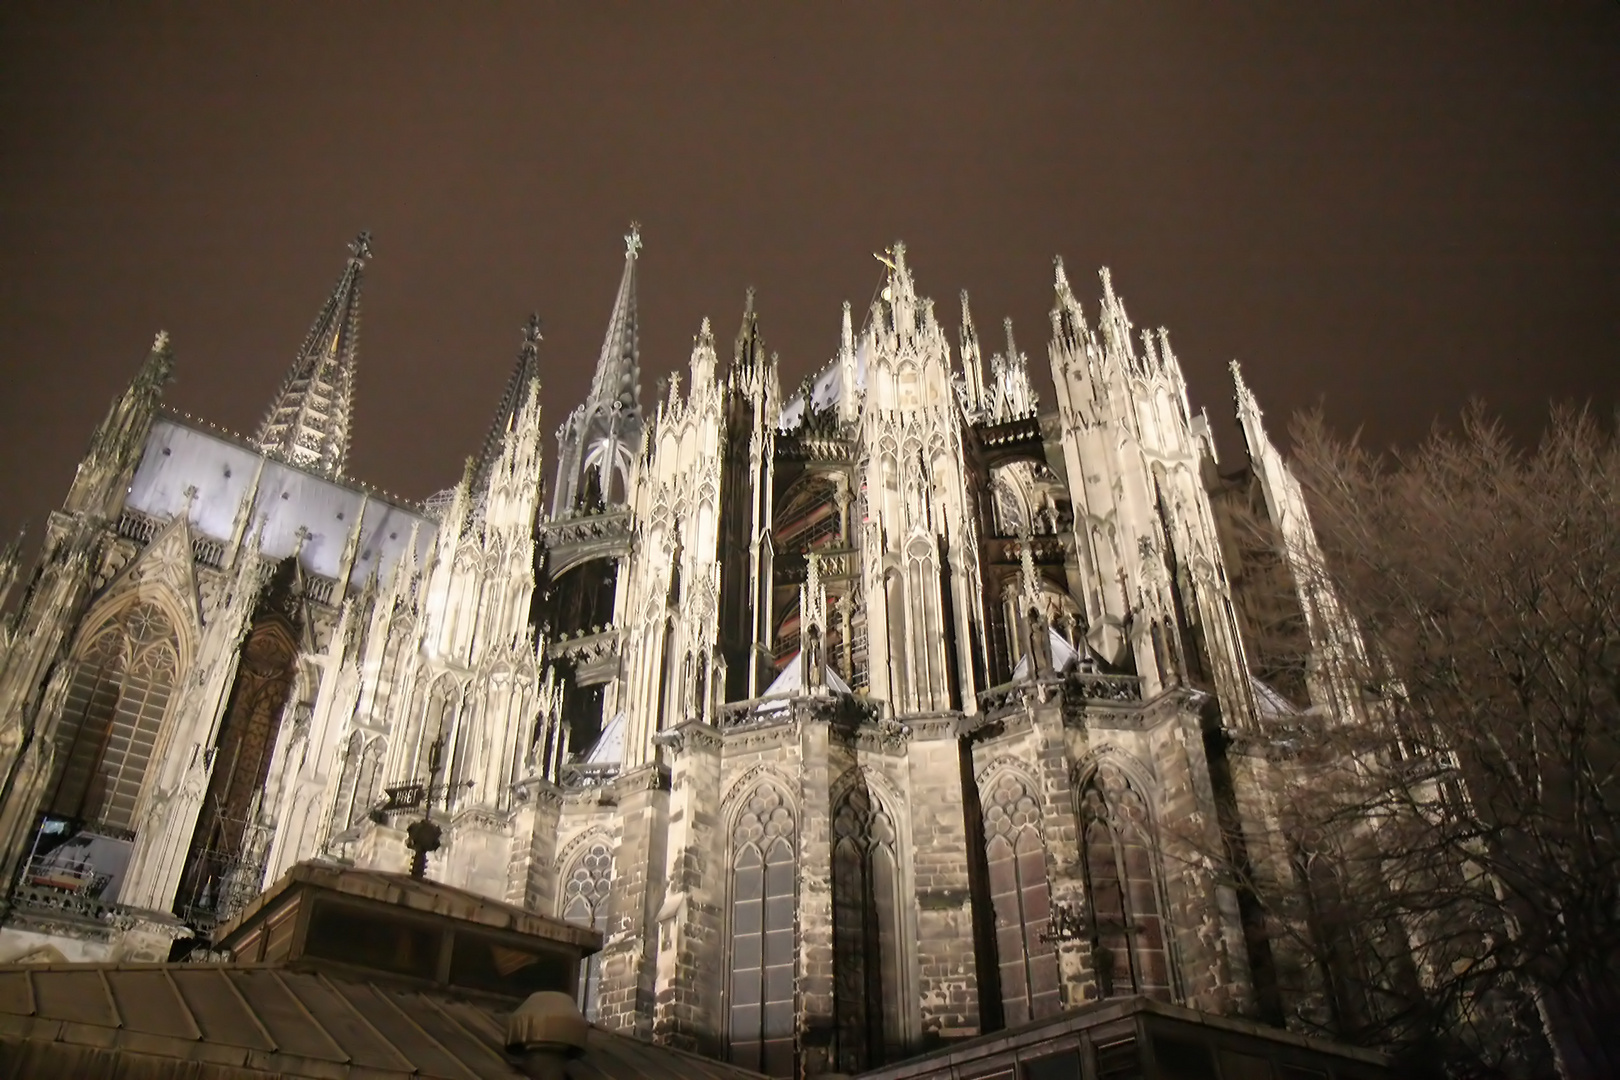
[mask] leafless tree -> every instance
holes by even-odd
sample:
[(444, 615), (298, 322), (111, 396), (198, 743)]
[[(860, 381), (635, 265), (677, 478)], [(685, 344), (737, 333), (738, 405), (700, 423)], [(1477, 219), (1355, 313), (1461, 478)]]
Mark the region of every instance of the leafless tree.
[(1544, 1033), (1560, 1072), (1571, 1078), (1620, 1076), (1620, 555), (1620, 440), (1582, 412), (1557, 411), (1537, 448), (1523, 451), (1476, 406), (1453, 432), (1438, 432), (1411, 453), (1381, 457), (1333, 436), (1316, 416), (1295, 424), (1293, 467), (1303, 486), (1323, 549), (1291, 560), (1305, 590), (1331, 593), (1356, 626), (1361, 648), (1345, 669), (1364, 708), (1355, 719), (1312, 710), (1270, 742), (1278, 783), (1272, 836), (1248, 838), (1258, 855), (1243, 866), (1244, 886), (1314, 976), (1335, 1034), (1429, 1055), (1454, 1072), (1532, 1074), (1549, 1066), (1535, 1036)]

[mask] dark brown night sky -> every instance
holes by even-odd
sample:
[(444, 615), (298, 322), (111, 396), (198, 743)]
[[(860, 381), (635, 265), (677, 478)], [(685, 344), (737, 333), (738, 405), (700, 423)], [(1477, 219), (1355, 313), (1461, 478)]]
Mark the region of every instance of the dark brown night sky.
[(1197, 405), (1208, 406), (1229, 456), (1235, 449), (1225, 363), (1239, 357), (1275, 426), (1324, 397), (1331, 421), (1381, 444), (1411, 440), (1479, 394), (1523, 432), (1536, 431), (1550, 397), (1614, 408), (1620, 387), (1620, 4), (939, 6), (451, 5), (24, 5), (12, 0), (0, 15), (0, 510), (6, 532), (59, 503), (94, 423), (137, 366), (158, 327), (172, 332), (179, 367), (170, 402), (234, 430), (251, 432), (362, 227), (376, 236), (366, 287), (352, 474), (414, 498), (451, 483), (489, 421), (531, 308), (546, 318), (545, 401), (553, 425), (583, 396), (613, 298), (627, 221), (641, 220), (644, 401), (661, 373), (684, 366), (701, 317), (711, 315), (727, 356), (748, 284), (759, 287), (762, 328), (790, 383), (833, 354), (843, 299), (864, 312), (882, 270), (870, 254), (903, 237), (923, 290), (954, 327), (958, 289), (970, 289), (981, 334), (995, 340), (1006, 314), (1044, 381), (1053, 254), (1062, 253), (1094, 319), (1097, 266), (1108, 264), (1138, 326), (1169, 326)]

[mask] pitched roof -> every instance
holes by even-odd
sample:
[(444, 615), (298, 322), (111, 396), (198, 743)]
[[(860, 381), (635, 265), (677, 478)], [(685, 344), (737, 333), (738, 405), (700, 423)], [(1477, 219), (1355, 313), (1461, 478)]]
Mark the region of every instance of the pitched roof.
[[(183, 1076), (190, 1080), (231, 1080), (275, 1074), (291, 1077), (457, 1080), (520, 1080), (527, 1075), (505, 1048), (506, 1020), (516, 1002), (372, 981), (351, 980), (279, 964), (160, 964), (152, 965), (0, 965), (0, 1076), (152, 1077)], [(564, 1075), (574, 1078), (684, 1077), (693, 1080), (748, 1080), (757, 1074), (680, 1051), (659, 1047), (593, 1027), (583, 1053), (566, 1062)]]
[(239, 930), (256, 921), (258, 914), (279, 905), (280, 897), (291, 889), (314, 887), (446, 918), (573, 945), (592, 951), (600, 947), (600, 936), (596, 931), (457, 887), (426, 879), (416, 879), (404, 874), (308, 861), (293, 865), (281, 878), (214, 934), (215, 946), (229, 946)]

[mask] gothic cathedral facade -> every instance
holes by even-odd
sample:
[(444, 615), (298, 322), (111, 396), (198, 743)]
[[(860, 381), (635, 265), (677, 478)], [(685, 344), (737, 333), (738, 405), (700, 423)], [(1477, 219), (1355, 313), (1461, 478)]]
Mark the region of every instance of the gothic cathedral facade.
[[(1055, 400), (1043, 407), (1011, 330), (987, 361), (964, 294), (954, 333), (919, 293), (903, 245), (886, 252), (880, 297), (858, 319), (846, 303), (833, 359), (795, 388), (783, 388), (750, 297), (728, 358), (704, 319), (685, 371), (642, 400), (637, 302), (640, 237), (633, 231), (589, 396), (561, 423), (552, 460), (544, 452), (540, 328), (532, 319), (488, 436), (452, 489), (416, 504), (369, 489), (345, 472), (368, 241), (362, 234), (254, 438), (242, 438), (161, 405), (173, 360), (164, 335), (99, 427), (29, 575), (13, 549), (0, 566), (0, 604), (13, 591), (0, 648), (0, 958), (159, 959), (206, 934), (299, 860), (404, 871), (407, 826), (430, 812), (443, 829), (429, 878), (599, 928), (606, 944), (583, 978), (582, 1000), (596, 1022), (782, 1075), (848, 1072), (1109, 996), (1146, 995), (1215, 1013), (1278, 1020), (1320, 1007), (1320, 979), (1245, 899), (1230, 863), (1268, 857), (1243, 839), (1266, 816), (1271, 737), (1309, 709), (1340, 716), (1353, 707), (1335, 670), (1331, 614), (1298, 583), (1288, 604), (1244, 582), (1277, 579), (1313, 540), (1302, 499), (1239, 377), (1235, 395), (1250, 460), (1224, 476), (1164, 331), (1137, 335), (1107, 274), (1089, 322), (1057, 261), (1048, 350)], [(1280, 617), (1304, 628), (1314, 659), (1302, 669), (1268, 664), (1259, 629)]]

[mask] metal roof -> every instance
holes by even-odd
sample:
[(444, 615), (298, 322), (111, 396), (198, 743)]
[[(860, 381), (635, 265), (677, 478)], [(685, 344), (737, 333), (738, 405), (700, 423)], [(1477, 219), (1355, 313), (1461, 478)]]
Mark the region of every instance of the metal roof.
[(601, 935), (592, 929), (436, 881), (412, 878), (409, 874), (340, 866), (311, 860), (296, 864), (226, 924), (214, 931), (215, 946), (227, 946), (265, 913), (275, 910), (287, 892), (312, 888), (326, 890), (419, 913), (431, 914), (473, 925), (506, 930), (547, 941), (566, 943), (592, 952), (601, 947)]
[[(517, 1002), (368, 981), (355, 981), (278, 964), (160, 964), (152, 965), (0, 965), (0, 1077), (185, 1077), (189, 1080), (228, 1080), (273, 1074), (294, 1077), (457, 1080), (520, 1080), (528, 1074), (504, 1050), (506, 1019)], [(585, 1052), (567, 1062), (563, 1075), (580, 1080), (669, 1077), (697, 1080), (756, 1080), (759, 1074), (592, 1027)]]

